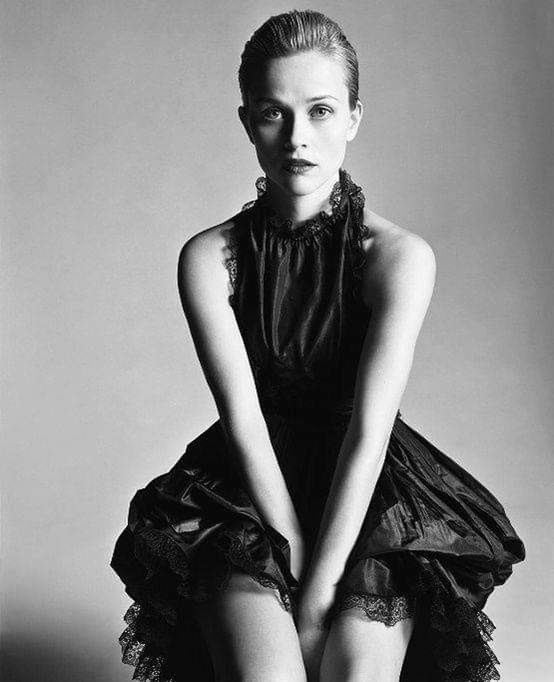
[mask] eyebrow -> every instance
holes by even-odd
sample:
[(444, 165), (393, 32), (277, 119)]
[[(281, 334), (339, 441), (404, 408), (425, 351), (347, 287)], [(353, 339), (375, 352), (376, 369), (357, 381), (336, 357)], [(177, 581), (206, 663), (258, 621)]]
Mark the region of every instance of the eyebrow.
[[(257, 104), (261, 102), (268, 102), (276, 104), (282, 104), (278, 100), (268, 97), (262, 96), (254, 99), (254, 103)], [(308, 103), (319, 100), (328, 99), (332, 99), (338, 101), (338, 98), (331, 95), (326, 94), (324, 95), (312, 97), (305, 101), (309, 102)]]

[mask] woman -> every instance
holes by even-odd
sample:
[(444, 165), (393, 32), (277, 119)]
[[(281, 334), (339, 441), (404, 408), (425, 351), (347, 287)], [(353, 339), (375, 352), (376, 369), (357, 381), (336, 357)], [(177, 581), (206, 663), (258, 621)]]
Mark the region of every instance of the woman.
[(193, 441), (173, 468), (138, 491), (131, 502), (128, 525), (118, 538), (111, 563), (134, 602), (125, 616), (129, 625), (120, 638), (124, 661), (136, 666), (134, 679), (174, 682), (181, 680), (270, 680), (475, 681), (497, 680), (496, 659), (487, 643), (494, 625), (481, 610), (494, 587), (506, 581), (525, 549), (494, 495), (403, 421), (398, 411), (435, 281), (435, 255), (424, 239), (367, 210), (362, 192), (342, 167), (348, 142), (354, 141), (362, 116), (356, 54), (336, 23), (318, 12), (296, 11), (270, 18), (244, 47), (239, 77), (243, 101), (238, 113), (265, 175), (257, 180), (258, 198), (229, 220), (194, 235), (181, 249), (178, 272), (179, 292), (202, 367), (221, 417)]

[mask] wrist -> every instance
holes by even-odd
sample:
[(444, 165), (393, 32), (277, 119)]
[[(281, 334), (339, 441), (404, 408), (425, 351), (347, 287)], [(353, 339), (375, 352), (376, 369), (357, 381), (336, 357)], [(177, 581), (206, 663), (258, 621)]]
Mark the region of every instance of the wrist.
[(333, 606), (337, 591), (337, 585), (325, 584), (312, 584), (303, 583), (300, 594), (298, 612), (298, 623), (303, 626), (322, 625)]
[(342, 572), (338, 570), (338, 567), (325, 564), (319, 563), (313, 555), (306, 572), (306, 583), (315, 589), (324, 588), (335, 588), (341, 578)]

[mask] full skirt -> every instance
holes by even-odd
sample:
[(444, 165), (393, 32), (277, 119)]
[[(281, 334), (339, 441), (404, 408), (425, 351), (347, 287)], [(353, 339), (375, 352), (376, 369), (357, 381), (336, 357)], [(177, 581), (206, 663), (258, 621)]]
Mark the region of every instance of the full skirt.
[[(503, 584), (512, 573), (512, 565), (525, 557), (524, 546), (511, 524), (502, 505), (487, 488), (405, 422), (399, 414), (392, 429), (385, 460), (359, 534), (346, 563), (326, 625), (343, 609), (356, 608), (363, 616), (391, 626), (403, 618), (415, 615), (415, 627), (402, 669), (401, 682), (486, 682), (499, 679), (498, 660), (488, 644), (495, 626), (482, 610), (494, 587)], [(300, 587), (290, 570), (289, 540), (262, 519), (249, 497), (218, 420), (186, 446), (186, 451), (171, 469), (136, 492), (130, 504), (127, 525), (117, 539), (110, 565), (122, 581), (132, 603), (124, 616), (127, 626), (119, 638), (123, 661), (135, 667), (133, 678), (146, 682), (214, 682), (209, 653), (193, 615), (192, 602), (203, 602), (226, 588), (231, 572), (241, 570), (274, 593), (284, 609), (294, 614)], [(345, 429), (324, 423), (311, 428), (276, 415), (266, 416), (273, 446), (300, 520), (308, 548), (313, 547)]]

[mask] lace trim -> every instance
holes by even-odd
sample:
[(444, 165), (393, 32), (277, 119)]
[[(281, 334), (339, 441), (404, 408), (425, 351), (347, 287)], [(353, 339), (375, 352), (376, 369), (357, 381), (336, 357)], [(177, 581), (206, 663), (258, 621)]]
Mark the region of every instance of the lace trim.
[(349, 297), (351, 302), (355, 304), (361, 301), (360, 288), (366, 261), (366, 254), (363, 245), (363, 241), (371, 235), (371, 230), (364, 222), (364, 217), (365, 197), (360, 187), (356, 186), (356, 190), (353, 195), (353, 208), (354, 212), (353, 221), (353, 241), (351, 259), (351, 268), (352, 276)]
[[(204, 602), (226, 588), (230, 577), (232, 565), (247, 572), (261, 585), (275, 589), (282, 606), (289, 612), (292, 608), (292, 601), (288, 587), (259, 568), (251, 557), (249, 548), (243, 539), (233, 528), (222, 531), (201, 556), (194, 561), (188, 559), (182, 550), (166, 535), (154, 529), (141, 533), (135, 541), (135, 556), (145, 566), (151, 570), (157, 570), (169, 567), (181, 579), (176, 591), (179, 595), (197, 602)], [(176, 623), (177, 612), (163, 608), (165, 617)], [(198, 569), (201, 565), (220, 566), (219, 570), (213, 568), (210, 574)], [(217, 551), (218, 557), (208, 556), (210, 551)]]
[(230, 532), (225, 532), (219, 536), (217, 545), (220, 549), (224, 557), (233, 565), (240, 568), (249, 574), (256, 582), (265, 587), (275, 590), (282, 606), (286, 610), (290, 612), (294, 610), (295, 605), (290, 591), (287, 585), (278, 581), (270, 576), (264, 571), (259, 569), (251, 556), (245, 543), (242, 538), (238, 537)]
[(293, 242), (308, 241), (324, 230), (330, 228), (337, 222), (344, 217), (347, 209), (347, 196), (357, 205), (361, 200), (363, 207), (363, 195), (360, 188), (352, 180), (348, 172), (341, 168), (339, 172), (339, 180), (334, 184), (329, 197), (329, 201), (331, 212), (321, 211), (315, 216), (299, 226), (293, 227), (292, 220), (283, 217), (268, 203), (267, 188), (267, 178), (263, 176), (257, 178), (255, 185), (257, 190), (258, 197), (255, 201), (245, 204), (244, 209), (257, 205), (263, 208), (266, 216), (267, 223), (275, 234), (285, 241)]
[(441, 681), (448, 682), (459, 682), (469, 680), (473, 682), (488, 682), (501, 679), (496, 665), (500, 662), (489, 645), (495, 626), (489, 617), (462, 597), (453, 597), (438, 577), (439, 569), (432, 570), (432, 558), (428, 567), (421, 565), (410, 591), (414, 595), (425, 595), (428, 612), (428, 626), (431, 633), (429, 639), (433, 657), (442, 674)]
[(174, 653), (179, 617), (178, 607), (179, 597), (198, 603), (211, 599), (227, 587), (234, 566), (249, 574), (251, 578), (264, 587), (274, 589), (282, 608), (296, 615), (296, 603), (293, 589), (258, 567), (245, 540), (236, 529), (228, 528), (221, 532), (194, 560), (186, 556), (170, 537), (156, 529), (148, 529), (135, 538), (134, 552), (137, 559), (147, 570), (147, 577), (136, 584), (127, 584), (127, 592), (135, 600), (123, 617), (127, 626), (119, 638), (122, 654), (122, 662), (136, 668), (132, 678), (143, 682), (179, 682), (174, 676)]
[(339, 179), (333, 186), (329, 198), (331, 213), (322, 210), (315, 216), (295, 228), (291, 219), (285, 219), (268, 203), (267, 190), (267, 179), (264, 175), (257, 179), (255, 184), (258, 196), (257, 202), (265, 209), (267, 223), (275, 233), (284, 238), (291, 241), (305, 240), (321, 232), (325, 227), (330, 226), (336, 222), (339, 216), (339, 210), (344, 189), (348, 186), (346, 179), (346, 171), (339, 169)]
[[(339, 180), (334, 184), (329, 199), (331, 214), (323, 211), (299, 227), (293, 228), (291, 220), (281, 217), (267, 202), (267, 178), (263, 176), (258, 177), (255, 184), (258, 198), (242, 205), (242, 212), (250, 209), (259, 204), (263, 206), (266, 213), (268, 223), (281, 238), (294, 242), (310, 239), (345, 216), (347, 202), (342, 200), (345, 195), (349, 197), (355, 214), (354, 227), (354, 237), (355, 241), (352, 262), (353, 279), (350, 297), (356, 301), (366, 257), (362, 242), (370, 233), (370, 228), (363, 224), (363, 212), (365, 204), (365, 198), (361, 187), (354, 183), (346, 170), (339, 169)], [(227, 243), (228, 255), (224, 259), (224, 264), (228, 272), (228, 279), (230, 290), (228, 301), (234, 306), (238, 267), (239, 247), (236, 226), (229, 228)]]
[(122, 663), (136, 667), (132, 678), (141, 682), (178, 682), (168, 668), (167, 653), (175, 634), (168, 627), (166, 622), (155, 612), (143, 606), (135, 601), (125, 613), (124, 620), (128, 625), (119, 638), (122, 654)]
[(228, 273), (228, 282), (230, 290), (228, 297), (228, 301), (231, 306), (233, 306), (235, 302), (235, 294), (238, 266), (237, 267), (239, 249), (238, 248), (238, 236), (236, 232), (236, 225), (229, 228), (227, 235), (227, 246), (228, 254), (224, 259), (224, 265)]
[(346, 609), (355, 608), (362, 609), (368, 618), (382, 622), (389, 627), (405, 618), (415, 616), (417, 625), (420, 618), (428, 632), (426, 638), (433, 663), (440, 672), (437, 678), (444, 682), (488, 682), (501, 679), (496, 666), (500, 662), (489, 645), (495, 625), (485, 613), (460, 596), (453, 596), (439, 578), (439, 567), (433, 568), (434, 559), (430, 559), (427, 565), (418, 564), (407, 594), (399, 596), (387, 596), (346, 593), (338, 596), (336, 603), (326, 616), (324, 627), (328, 629), (334, 616)]
[(368, 619), (381, 622), (389, 627), (393, 626), (401, 620), (410, 618), (415, 615), (415, 598), (404, 595), (385, 597), (377, 595), (357, 594), (350, 594), (341, 599), (332, 609), (326, 617), (326, 627), (329, 628), (334, 617), (344, 610), (355, 608), (363, 610)]
[[(217, 536), (207, 549), (193, 561), (165, 534), (156, 529), (149, 529), (136, 538), (135, 552), (141, 563), (148, 569), (148, 573), (127, 586), (127, 592), (136, 600), (123, 617), (128, 625), (119, 638), (122, 651), (122, 661), (136, 667), (133, 678), (146, 682), (175, 682), (175, 647), (179, 618), (179, 595), (197, 602), (207, 599), (226, 588), (233, 565), (244, 570), (259, 584), (276, 590), (281, 605), (296, 616), (297, 595), (289, 586), (258, 567), (244, 538), (235, 528), (229, 527)], [(368, 618), (392, 626), (401, 620), (416, 615), (416, 622), (421, 616), (429, 648), (430, 658), (439, 671), (441, 682), (488, 682), (501, 679), (496, 666), (499, 662), (489, 645), (495, 626), (488, 616), (462, 597), (457, 597), (441, 582), (439, 560), (420, 558), (410, 581), (409, 592), (403, 595), (388, 596), (347, 593), (339, 596), (325, 620), (325, 627), (329, 628), (333, 617), (342, 611), (352, 608), (361, 609)]]
[(286, 219), (279, 215), (267, 202), (267, 177), (261, 176), (256, 181), (258, 199), (245, 205), (243, 209), (252, 207), (257, 203), (263, 205), (267, 218), (268, 224), (282, 240), (295, 242), (310, 240), (325, 229), (331, 227), (340, 220), (345, 218), (348, 206), (347, 197), (349, 198), (353, 214), (353, 224), (352, 228), (353, 238), (352, 261), (351, 269), (352, 277), (349, 299), (356, 304), (360, 299), (360, 288), (366, 261), (366, 255), (362, 242), (371, 235), (371, 230), (364, 222), (365, 197), (362, 188), (353, 181), (349, 173), (341, 168), (339, 172), (339, 180), (333, 187), (329, 200), (331, 207), (331, 214), (322, 211), (316, 216), (299, 227), (293, 228), (291, 219)]

